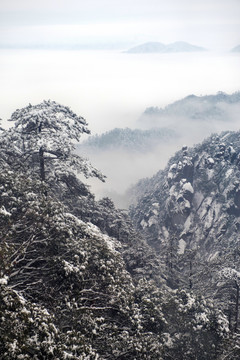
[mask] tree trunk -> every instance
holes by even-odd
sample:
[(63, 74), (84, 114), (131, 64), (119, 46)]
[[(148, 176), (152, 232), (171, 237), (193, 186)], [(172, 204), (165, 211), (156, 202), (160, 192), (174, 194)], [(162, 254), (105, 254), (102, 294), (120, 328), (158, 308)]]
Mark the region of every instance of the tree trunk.
[(44, 156), (44, 152), (42, 146), (39, 150), (39, 157), (40, 173), (40, 177), (42, 181), (45, 181), (45, 171)]
[(236, 288), (236, 301), (235, 316), (235, 332), (237, 332), (238, 328), (238, 321), (239, 305), (239, 294), (240, 296), (239, 292), (240, 294), (239, 283), (238, 285), (237, 281), (235, 282)]

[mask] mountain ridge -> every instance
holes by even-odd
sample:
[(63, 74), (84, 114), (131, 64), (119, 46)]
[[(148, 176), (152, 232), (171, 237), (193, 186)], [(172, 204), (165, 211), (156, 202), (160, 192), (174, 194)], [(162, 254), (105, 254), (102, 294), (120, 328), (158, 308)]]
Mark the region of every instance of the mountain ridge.
[[(191, 124), (195, 124), (205, 122), (207, 126), (212, 126), (212, 132), (214, 132), (214, 125), (222, 125), (228, 122), (233, 124), (237, 122), (237, 114), (240, 109), (240, 91), (229, 94), (220, 91), (216, 94), (212, 95), (189, 95), (164, 107), (153, 106), (146, 108), (138, 120), (139, 126), (143, 126), (144, 128), (155, 127), (162, 127), (165, 123), (176, 127), (176, 123)], [(231, 130), (235, 130), (230, 128), (230, 123), (227, 127)], [(225, 130), (220, 127), (221, 131)]]
[[(209, 104), (216, 105), (222, 103), (232, 104), (236, 104), (240, 103), (240, 91), (235, 92), (231, 94), (228, 94), (220, 91), (215, 95), (200, 95), (200, 96), (192, 94), (185, 97), (170, 104), (163, 108), (155, 107), (150, 107), (145, 110), (143, 114), (148, 115), (166, 115), (174, 111), (175, 112), (181, 110), (181, 106), (182, 107), (186, 106), (188, 111), (192, 109), (187, 105), (193, 103), (193, 111), (195, 105), (196, 107), (198, 103), (203, 105)], [(197, 118), (197, 108), (195, 109), (196, 114), (191, 116)]]
[(161, 142), (171, 141), (176, 135), (174, 131), (166, 128), (160, 128), (145, 130), (140, 129), (120, 128), (115, 128), (102, 134), (98, 135), (91, 136), (86, 140), (79, 145), (78, 149), (84, 148), (97, 149), (103, 151), (105, 150), (118, 149), (137, 152), (149, 152)]
[(183, 41), (176, 41), (176, 42), (168, 44), (164, 44), (160, 42), (147, 42), (143, 44), (136, 46), (125, 51), (127, 53), (170, 53), (185, 52), (206, 51), (206, 49), (202, 47), (196, 46)]

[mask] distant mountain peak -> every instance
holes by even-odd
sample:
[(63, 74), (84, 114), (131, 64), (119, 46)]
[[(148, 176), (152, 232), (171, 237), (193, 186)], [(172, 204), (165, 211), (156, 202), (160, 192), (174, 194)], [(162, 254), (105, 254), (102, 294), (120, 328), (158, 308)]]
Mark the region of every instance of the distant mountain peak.
[(136, 46), (126, 51), (128, 53), (151, 53), (160, 52), (164, 52), (164, 51), (166, 47), (167, 46), (162, 43), (158, 42), (146, 42), (146, 43)]
[(202, 47), (196, 46), (183, 41), (176, 41), (176, 42), (168, 44), (164, 44), (160, 42), (147, 42), (143, 44), (133, 47), (126, 51), (128, 53), (162, 53), (183, 52), (206, 51), (206, 49)]
[(200, 51), (206, 51), (206, 49), (202, 47), (196, 46), (183, 41), (179, 41), (166, 45), (166, 49), (165, 52), (183, 52)]

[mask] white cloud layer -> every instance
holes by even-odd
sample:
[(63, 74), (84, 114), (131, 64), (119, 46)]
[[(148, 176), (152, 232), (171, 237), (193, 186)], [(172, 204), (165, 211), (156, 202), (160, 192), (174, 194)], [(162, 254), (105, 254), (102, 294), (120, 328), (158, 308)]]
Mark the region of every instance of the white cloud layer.
[(200, 1), (184, 0), (124, 0), (120, 1), (108, 0), (44, 0), (40, 1), (24, 0), (1, 0), (0, 7), (0, 44), (49, 44), (65, 42), (69, 44), (81, 43), (86, 44), (87, 42), (94, 43), (114, 42), (137, 43), (143, 41), (155, 41), (168, 42), (180, 40), (193, 42), (203, 46), (220, 48), (227, 47), (231, 48), (240, 42), (240, 0), (204, 0)]

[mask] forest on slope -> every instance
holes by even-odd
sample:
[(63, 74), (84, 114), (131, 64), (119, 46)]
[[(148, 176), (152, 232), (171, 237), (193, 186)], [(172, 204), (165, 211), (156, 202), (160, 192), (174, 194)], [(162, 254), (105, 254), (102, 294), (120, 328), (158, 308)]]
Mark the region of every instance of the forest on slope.
[[(171, 159), (167, 169), (147, 181), (148, 187), (142, 188), (144, 181), (139, 186), (141, 193), (138, 204), (131, 210), (132, 221), (125, 211), (116, 209), (110, 198), (104, 198), (97, 201), (89, 189), (78, 177), (78, 173), (106, 180), (104, 175), (74, 151), (75, 145), (83, 133), (90, 133), (86, 121), (66, 107), (50, 100), (34, 106), (30, 105), (13, 113), (11, 120), (15, 124), (8, 130), (1, 129), (0, 180), (0, 359), (8, 360), (23, 359), (137, 360), (146, 359), (171, 360), (238, 359), (240, 355), (238, 316), (239, 275), (237, 258), (239, 206), (239, 195), (237, 179), (239, 174), (239, 133), (230, 133), (213, 138), (191, 150), (185, 148)], [(206, 286), (204, 293), (197, 292), (197, 282), (202, 286), (201, 278), (195, 280), (198, 272), (194, 271), (194, 286), (190, 286), (190, 260), (194, 251), (200, 254), (208, 269), (228, 280), (222, 288), (226, 292), (231, 287), (231, 299), (224, 295), (217, 303), (214, 291), (216, 285), (207, 278), (210, 290)], [(220, 267), (208, 259), (206, 253), (210, 247), (214, 259), (221, 260)], [(215, 247), (215, 231), (219, 231), (220, 243)], [(184, 252), (178, 252), (180, 240), (185, 242)], [(206, 229), (204, 225), (210, 222), (214, 209), (215, 213), (212, 223)], [(227, 255), (221, 253), (229, 240)], [(191, 213), (191, 220), (186, 228), (186, 222)], [(202, 207), (201, 214), (197, 214), (197, 207)], [(221, 267), (228, 254), (229, 260)], [(202, 197), (194, 195), (201, 191)], [(197, 248), (193, 246), (195, 240), (195, 231)], [(213, 181), (218, 175), (218, 183)]]

